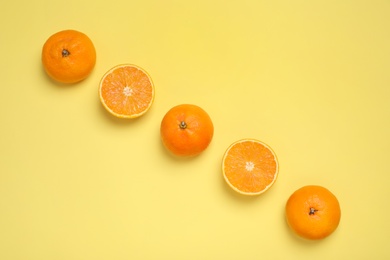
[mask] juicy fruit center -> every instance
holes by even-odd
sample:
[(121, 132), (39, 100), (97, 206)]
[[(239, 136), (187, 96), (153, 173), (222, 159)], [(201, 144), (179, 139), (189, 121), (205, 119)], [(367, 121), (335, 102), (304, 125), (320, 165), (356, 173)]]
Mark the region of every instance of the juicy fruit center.
[(62, 55), (62, 57), (67, 57), (71, 54), (70, 53), (67, 49), (63, 49), (61, 53)]
[(248, 171), (252, 171), (253, 170), (255, 166), (253, 162), (249, 161), (250, 162), (246, 162), (245, 169)]
[(133, 92), (133, 90), (128, 86), (126, 86), (123, 90), (123, 94), (126, 96), (131, 96)]

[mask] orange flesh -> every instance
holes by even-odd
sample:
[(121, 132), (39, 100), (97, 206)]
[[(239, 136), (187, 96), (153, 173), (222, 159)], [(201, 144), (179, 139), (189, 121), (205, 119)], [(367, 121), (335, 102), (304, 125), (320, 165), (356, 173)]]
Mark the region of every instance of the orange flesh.
[(274, 155), (270, 149), (259, 143), (252, 141), (238, 142), (230, 148), (224, 159), (224, 174), (230, 184), (240, 191), (246, 193), (259, 193), (268, 188), (275, 181), (278, 168), (276, 160)]
[(153, 100), (154, 90), (150, 77), (145, 72), (138, 68), (133, 66), (120, 66), (113, 69), (106, 74), (102, 80), (100, 94), (104, 104), (109, 111), (118, 116), (129, 117), (135, 117), (141, 115), (149, 109)]

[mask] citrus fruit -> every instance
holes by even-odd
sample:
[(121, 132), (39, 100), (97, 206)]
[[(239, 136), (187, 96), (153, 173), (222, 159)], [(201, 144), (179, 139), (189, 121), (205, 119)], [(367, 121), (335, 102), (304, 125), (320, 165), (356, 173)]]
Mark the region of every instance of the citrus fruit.
[(100, 82), (99, 89), (99, 94), (101, 102), (105, 109), (113, 115), (120, 118), (136, 118), (146, 113), (150, 108), (154, 100), (155, 89), (151, 78), (146, 71), (138, 66), (130, 64), (124, 64), (115, 66), (105, 73)]
[(214, 127), (210, 117), (201, 107), (191, 104), (182, 104), (174, 107), (169, 110), (162, 119), (160, 131), (162, 141), (165, 146), (173, 155), (186, 157), (198, 155), (208, 147), (212, 139), (214, 131)]
[(263, 142), (253, 139), (242, 139), (231, 144), (226, 151), (223, 157), (222, 164), (222, 170), (224, 178), (229, 186), (238, 193), (245, 195), (258, 195), (268, 190), (273, 185), (277, 178), (279, 169), (277, 157), (273, 150)]
[(327, 189), (321, 186), (309, 185), (296, 190), (289, 198), (286, 205), (286, 215), (287, 223), (296, 234), (304, 238), (313, 240), (316, 239), (322, 239), (328, 236), (335, 231), (339, 224), (341, 216), (341, 212), (339, 203), (336, 197)]
[(76, 83), (86, 78), (92, 71), (96, 62), (96, 53), (94, 45), (88, 36), (81, 32), (74, 30), (64, 30), (51, 35), (46, 41), (42, 50), (42, 61), (44, 69), (49, 76), (56, 81), (63, 83)]

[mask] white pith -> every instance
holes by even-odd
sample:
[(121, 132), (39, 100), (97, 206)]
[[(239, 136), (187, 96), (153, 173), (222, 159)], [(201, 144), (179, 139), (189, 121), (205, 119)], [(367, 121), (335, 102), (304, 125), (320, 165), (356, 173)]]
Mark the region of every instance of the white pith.
[(250, 162), (246, 162), (245, 169), (248, 171), (252, 171), (253, 170), (255, 166), (253, 162), (249, 161)]
[(131, 96), (133, 92), (133, 90), (128, 86), (126, 86), (123, 90), (123, 94), (126, 96)]

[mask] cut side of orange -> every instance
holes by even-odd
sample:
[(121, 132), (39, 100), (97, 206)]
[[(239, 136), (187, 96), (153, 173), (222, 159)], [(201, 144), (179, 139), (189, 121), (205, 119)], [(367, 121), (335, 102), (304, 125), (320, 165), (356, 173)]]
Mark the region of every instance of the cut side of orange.
[(279, 169), (277, 157), (273, 150), (263, 142), (253, 139), (242, 139), (231, 144), (225, 153), (222, 162), (222, 169), (224, 178), (229, 186), (238, 193), (245, 195), (258, 195), (268, 190), (273, 185), (277, 178)]
[(138, 66), (130, 64), (124, 64), (122, 65), (117, 65), (104, 74), (100, 82), (99, 89), (99, 94), (101, 102), (108, 112), (117, 117), (122, 118), (136, 118), (146, 113), (149, 109), (154, 101), (155, 89), (151, 78), (147, 72)]

